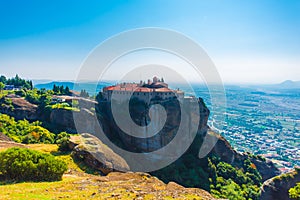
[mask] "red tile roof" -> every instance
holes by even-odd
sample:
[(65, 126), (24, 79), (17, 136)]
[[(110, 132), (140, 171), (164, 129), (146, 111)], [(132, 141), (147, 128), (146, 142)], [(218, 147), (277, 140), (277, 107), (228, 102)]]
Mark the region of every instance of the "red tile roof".
[(110, 86), (103, 88), (103, 91), (126, 91), (143, 92), (168, 92), (183, 93), (182, 91), (178, 90), (173, 90), (169, 88), (165, 87), (161, 88), (154, 88), (142, 87), (137, 84), (133, 83), (127, 83), (123, 84), (119, 84), (114, 86)]

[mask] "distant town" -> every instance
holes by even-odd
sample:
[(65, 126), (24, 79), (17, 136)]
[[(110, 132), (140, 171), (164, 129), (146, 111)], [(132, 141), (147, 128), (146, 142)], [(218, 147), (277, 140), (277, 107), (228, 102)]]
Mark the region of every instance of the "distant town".
[[(286, 172), (296, 166), (300, 166), (300, 105), (298, 100), (299, 90), (289, 91), (286, 90), (273, 92), (257, 92), (256, 89), (235, 87), (226, 89), (227, 103), (226, 119), (222, 124), (219, 117), (219, 113), (215, 113), (215, 115), (211, 115), (210, 126), (215, 128), (222, 135), (229, 140), (232, 146), (237, 150), (243, 152), (248, 152), (256, 154), (272, 160), (282, 172)], [(200, 91), (197, 93), (209, 102), (209, 93)]]

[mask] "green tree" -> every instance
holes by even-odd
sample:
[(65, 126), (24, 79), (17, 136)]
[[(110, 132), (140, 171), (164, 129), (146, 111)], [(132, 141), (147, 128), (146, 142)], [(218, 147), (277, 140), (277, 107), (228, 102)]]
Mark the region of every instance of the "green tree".
[(30, 86), (30, 90), (34, 89), (33, 88), (33, 83), (30, 79), (29, 84)]
[(59, 90), (60, 94), (64, 94), (64, 86), (62, 84), (59, 88)]
[(14, 118), (4, 114), (0, 114), (0, 131), (17, 142), (30, 143), (54, 143), (54, 134), (50, 132), (46, 129), (42, 127), (41, 126), (41, 122), (38, 121), (30, 123), (26, 120), (21, 120), (17, 121), (16, 122)]
[(1, 75), (0, 78), (0, 82), (1, 82), (5, 84), (6, 84), (7, 79), (6, 78), (5, 76)]
[(70, 90), (68, 86), (66, 86), (65, 90), (65, 94), (68, 95), (70, 95)]
[(85, 98), (89, 97), (89, 93), (85, 90), (83, 89), (82, 91), (81, 89), (80, 96)]
[(52, 89), (55, 94), (58, 94), (59, 92), (59, 86), (55, 86), (57, 85), (55, 83), (53, 86), (53, 89)]
[(2, 82), (0, 82), (0, 91), (2, 95), (3, 90), (5, 86), (6, 85)]
[(289, 197), (292, 199), (300, 199), (300, 183), (296, 183), (298, 184), (294, 187), (289, 189)]

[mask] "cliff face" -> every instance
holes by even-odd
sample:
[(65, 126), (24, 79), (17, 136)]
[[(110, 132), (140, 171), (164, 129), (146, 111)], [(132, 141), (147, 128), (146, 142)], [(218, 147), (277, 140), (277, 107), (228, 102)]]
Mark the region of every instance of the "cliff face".
[[(188, 100), (181, 103), (175, 99), (163, 101), (160, 102), (154, 101), (149, 103), (149, 105), (142, 102), (135, 102), (131, 105), (130, 114), (133, 121), (139, 126), (147, 126), (151, 121), (149, 114), (151, 106), (158, 103), (163, 106), (166, 112), (166, 121), (161, 130), (153, 136), (143, 138), (139, 137), (135, 137), (124, 132), (116, 123), (112, 114), (111, 106), (109, 102), (99, 102), (98, 107), (96, 108), (99, 120), (106, 135), (113, 140), (119, 140), (128, 150), (136, 152), (151, 152), (159, 149), (163, 147), (173, 140), (178, 131), (184, 130), (186, 136), (181, 139), (194, 138), (196, 133), (204, 135), (207, 129), (207, 122), (209, 114), (209, 111), (206, 107), (201, 99), (196, 99), (196, 104), (199, 106), (192, 106)], [(145, 136), (150, 135), (151, 130), (146, 129), (144, 133), (140, 134)], [(155, 118), (155, 112), (151, 118)], [(135, 131), (134, 127), (132, 130)]]
[(289, 189), (293, 187), (298, 183), (300, 182), (300, 176), (299, 169), (297, 169), (282, 175), (274, 177), (264, 182), (261, 188), (261, 200), (289, 200), (289, 192), (288, 194)]
[(50, 114), (49, 121), (53, 126), (57, 126), (61, 127), (69, 132), (74, 133), (76, 132), (76, 129), (74, 124), (73, 115), (72, 111), (63, 109), (53, 109)]

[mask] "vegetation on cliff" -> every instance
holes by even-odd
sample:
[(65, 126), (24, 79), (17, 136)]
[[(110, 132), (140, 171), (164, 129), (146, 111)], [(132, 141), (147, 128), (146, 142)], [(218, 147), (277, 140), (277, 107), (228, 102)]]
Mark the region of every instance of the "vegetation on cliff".
[(294, 187), (289, 189), (289, 197), (293, 199), (300, 199), (300, 183), (296, 183), (298, 184)]
[(41, 126), (42, 124), (41, 122), (37, 121), (31, 123), (25, 119), (23, 120), (17, 120), (17, 121), (12, 117), (9, 116), (5, 114), (0, 114), (0, 132), (1, 132), (16, 142), (27, 144), (41, 143), (46, 144), (51, 144), (55, 143), (58, 144), (61, 150), (65, 150), (67, 149), (69, 134), (65, 132), (62, 132), (58, 134), (55, 134), (51, 132), (45, 128)]
[(151, 173), (160, 179), (166, 182), (173, 181), (178, 183), (186, 187), (195, 187), (207, 190), (217, 198), (242, 199), (259, 199), (259, 195), (261, 182), (261, 177), (253, 164), (250, 160), (246, 160), (243, 167), (241, 169), (234, 167), (230, 164), (220, 161), (220, 159), (214, 156), (210, 156), (200, 159), (191, 154), (186, 154), (174, 163), (161, 170)]
[(15, 120), (14, 118), (4, 114), (0, 114), (0, 132), (1, 132), (13, 139), (14, 141), (28, 144), (31, 143), (54, 143), (55, 139), (55, 135), (46, 129), (41, 126), (41, 122), (37, 121), (31, 123), (25, 119), (16, 121)]

